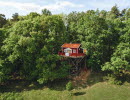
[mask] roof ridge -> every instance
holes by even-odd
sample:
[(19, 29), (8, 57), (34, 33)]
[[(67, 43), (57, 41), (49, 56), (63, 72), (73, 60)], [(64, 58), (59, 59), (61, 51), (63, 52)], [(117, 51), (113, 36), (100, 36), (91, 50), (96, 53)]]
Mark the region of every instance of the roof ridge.
[(65, 43), (60, 47), (67, 48), (78, 48), (82, 45), (79, 43)]

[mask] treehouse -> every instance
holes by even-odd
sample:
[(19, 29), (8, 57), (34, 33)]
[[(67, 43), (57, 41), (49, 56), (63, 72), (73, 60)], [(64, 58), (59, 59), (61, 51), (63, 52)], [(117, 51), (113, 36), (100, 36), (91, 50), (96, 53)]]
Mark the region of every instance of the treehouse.
[(82, 49), (81, 46), (81, 44), (75, 43), (66, 43), (61, 46), (61, 51), (58, 52), (59, 55), (62, 56), (61, 61), (65, 61), (64, 60), (68, 61), (68, 64), (72, 66), (71, 67), (70, 73), (74, 75), (76, 75), (80, 72), (81, 68), (86, 68), (86, 56), (85, 52), (86, 54), (86, 49)]
[(62, 50), (58, 52), (59, 55), (65, 57), (77, 58), (81, 58), (85, 56), (85, 54), (86, 50), (84, 50), (81, 48), (81, 44), (76, 43), (72, 44), (74, 43), (66, 43), (62, 45), (61, 48)]

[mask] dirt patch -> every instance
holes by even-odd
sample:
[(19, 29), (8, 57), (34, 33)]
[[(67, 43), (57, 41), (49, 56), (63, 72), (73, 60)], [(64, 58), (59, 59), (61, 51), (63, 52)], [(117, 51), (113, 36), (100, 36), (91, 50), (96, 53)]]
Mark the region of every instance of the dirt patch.
[(88, 76), (90, 75), (91, 71), (92, 70), (84, 68), (82, 69), (81, 70), (79, 75), (72, 78), (72, 82), (73, 86), (77, 87), (78, 86), (85, 86), (87, 82)]

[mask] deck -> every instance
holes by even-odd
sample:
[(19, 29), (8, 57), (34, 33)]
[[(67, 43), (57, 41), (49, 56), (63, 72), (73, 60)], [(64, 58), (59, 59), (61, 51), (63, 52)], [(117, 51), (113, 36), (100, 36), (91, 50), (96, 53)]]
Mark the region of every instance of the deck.
[(80, 53), (76, 54), (75, 52), (75, 54), (73, 53), (68, 56), (64, 55), (66, 54), (60, 51), (57, 53), (61, 56), (66, 57), (77, 58), (81, 58), (85, 56), (85, 54), (84, 53)]

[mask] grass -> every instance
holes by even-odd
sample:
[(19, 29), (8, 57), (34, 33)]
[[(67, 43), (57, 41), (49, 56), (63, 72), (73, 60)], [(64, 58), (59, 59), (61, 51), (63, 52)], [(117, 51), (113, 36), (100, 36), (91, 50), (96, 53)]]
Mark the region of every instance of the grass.
[(79, 96), (77, 96), (76, 100), (129, 100), (130, 98), (130, 91), (129, 93), (130, 89), (130, 85), (128, 86), (122, 85), (124, 86), (119, 86), (111, 85), (105, 82), (100, 82), (102, 83), (98, 83), (94, 85), (93, 86), (86, 89), (81, 90), (86, 92), (86, 94)]
[(130, 100), (130, 83), (127, 82), (122, 85), (113, 85), (106, 82), (103, 82), (101, 74), (91, 74), (91, 75), (86, 83), (86, 87), (82, 87), (76, 88), (71, 91), (69, 91), (65, 90), (65, 86), (67, 82), (63, 80), (58, 82), (54, 82), (49, 84), (47, 84), (43, 86), (39, 86), (38, 84), (34, 83), (29, 83), (21, 81), (19, 82), (12, 82), (15, 84), (9, 84), (11, 85), (2, 88), (1, 86), (0, 90), (0, 100)]

